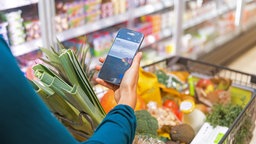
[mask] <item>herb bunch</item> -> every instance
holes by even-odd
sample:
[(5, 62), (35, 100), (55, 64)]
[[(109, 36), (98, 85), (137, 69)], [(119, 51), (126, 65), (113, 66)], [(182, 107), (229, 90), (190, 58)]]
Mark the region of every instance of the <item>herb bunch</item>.
[(234, 121), (236, 119), (243, 109), (242, 106), (233, 104), (221, 105), (223, 104), (217, 104), (213, 106), (212, 109), (211, 113), (208, 114), (206, 118), (206, 121), (210, 123), (211, 125), (215, 127), (218, 126), (223, 126), (230, 127)]

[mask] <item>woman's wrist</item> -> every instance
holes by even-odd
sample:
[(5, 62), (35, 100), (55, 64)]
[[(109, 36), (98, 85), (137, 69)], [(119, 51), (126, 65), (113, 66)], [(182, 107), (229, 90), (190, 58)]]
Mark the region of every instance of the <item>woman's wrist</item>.
[(118, 104), (122, 104), (127, 105), (133, 108), (134, 109), (136, 105), (137, 96), (136, 92), (128, 92), (130, 91), (126, 92), (120, 93), (120, 99), (118, 103)]

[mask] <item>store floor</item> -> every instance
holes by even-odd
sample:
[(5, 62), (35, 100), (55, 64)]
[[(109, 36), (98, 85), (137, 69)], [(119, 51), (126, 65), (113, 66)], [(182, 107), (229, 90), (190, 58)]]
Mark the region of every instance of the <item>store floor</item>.
[[(255, 47), (243, 54), (230, 64), (228, 67), (234, 69), (245, 72), (256, 75), (256, 60), (255, 62), (256, 56), (256, 45)], [(253, 134), (254, 135), (250, 144), (255, 144), (256, 142), (256, 129), (255, 127)], [(255, 123), (256, 125), (256, 120)]]

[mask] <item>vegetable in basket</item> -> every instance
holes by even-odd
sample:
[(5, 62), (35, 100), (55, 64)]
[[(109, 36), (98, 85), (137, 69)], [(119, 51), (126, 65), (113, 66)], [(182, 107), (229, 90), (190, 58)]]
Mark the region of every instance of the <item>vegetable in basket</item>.
[(136, 134), (141, 134), (153, 136), (157, 136), (158, 123), (157, 119), (152, 116), (151, 115), (147, 110), (138, 110), (140, 111), (135, 111), (136, 119), (137, 119), (137, 123)]

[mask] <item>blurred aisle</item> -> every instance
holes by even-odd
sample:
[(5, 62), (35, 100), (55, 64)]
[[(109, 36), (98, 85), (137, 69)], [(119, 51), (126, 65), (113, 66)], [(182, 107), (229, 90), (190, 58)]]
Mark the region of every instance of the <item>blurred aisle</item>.
[(229, 68), (236, 69), (236, 70), (245, 72), (256, 75), (256, 45), (255, 47), (243, 54), (234, 61), (228, 66)]
[[(229, 68), (236, 69), (236, 70), (245, 72), (256, 75), (256, 46), (250, 50), (242, 55), (242, 56), (239, 57), (228, 66)], [(255, 127), (253, 134), (254, 135), (250, 144), (255, 144), (256, 142), (256, 129)], [(256, 125), (256, 120), (255, 123)]]

